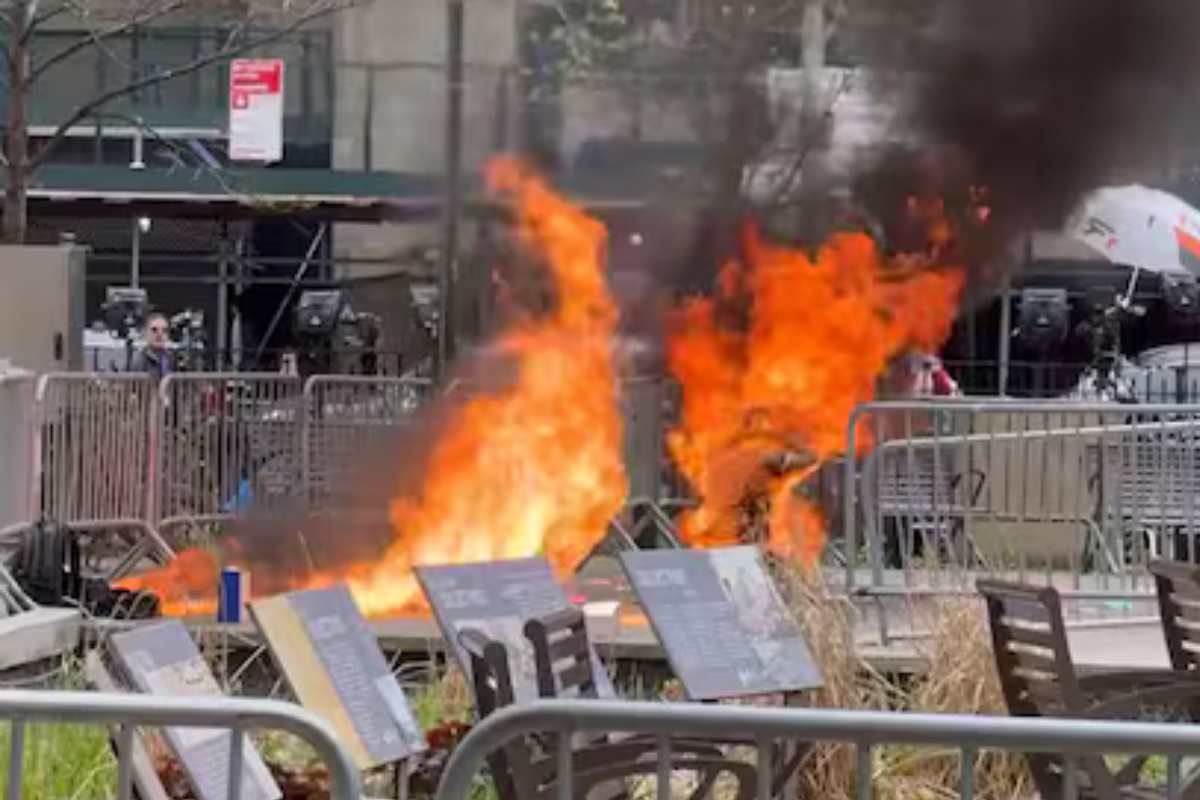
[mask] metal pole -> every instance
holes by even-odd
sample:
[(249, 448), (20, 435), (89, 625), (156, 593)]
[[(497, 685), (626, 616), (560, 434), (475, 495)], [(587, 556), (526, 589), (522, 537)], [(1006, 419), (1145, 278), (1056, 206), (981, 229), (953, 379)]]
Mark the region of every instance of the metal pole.
[(144, 128), (142, 119), (139, 117), (134, 120), (133, 143), (133, 148), (131, 161), (129, 167), (132, 170), (143, 170), (146, 166), (144, 160)]
[(296, 271), (285, 295), (272, 318), (256, 349), (254, 369), (258, 369), (260, 361), (270, 339), (274, 333), (287, 310), (292, 297), (297, 287), (301, 285), (321, 243), (327, 232), (327, 224), (321, 223), (302, 260)]
[(20, 800), (22, 792), (23, 780), (23, 770), (25, 750), (25, 720), (15, 717), (11, 721), (8, 785), (6, 800)]
[(375, 69), (372, 65), (368, 65), (365, 70), (366, 74), (366, 92), (363, 131), (363, 171), (371, 171), (373, 167), (373, 136), (374, 114), (375, 84)]
[(224, 370), (228, 359), (229, 339), (229, 304), (228, 300), (229, 272), (229, 247), (228, 228), (227, 223), (222, 223), (219, 245), (218, 270), (216, 338), (217, 353), (214, 366), (216, 370), (220, 371)]
[(240, 369), (242, 360), (242, 323), (240, 307), (241, 298), (244, 288), (244, 238), (239, 235), (234, 246), (235, 275), (234, 282), (236, 301), (233, 310), (233, 327), (230, 337), (230, 343), (232, 351), (231, 365), (235, 371)]
[(1007, 396), (1008, 379), (1012, 330), (1012, 299), (1011, 276), (1006, 276), (1001, 291), (1001, 301), (999, 335), (998, 368), (998, 395), (1002, 397)]
[(132, 222), (131, 271), (130, 284), (132, 288), (138, 288), (140, 279), (140, 260), (141, 230), (138, 217), (133, 217)]
[(444, 378), (448, 362), (453, 358), (454, 348), (455, 285), (457, 281), (457, 252), (458, 224), (461, 202), (463, 64), (464, 0), (449, 0), (447, 6), (446, 113), (442, 261), (439, 277), (439, 325), (437, 375), (439, 379)]

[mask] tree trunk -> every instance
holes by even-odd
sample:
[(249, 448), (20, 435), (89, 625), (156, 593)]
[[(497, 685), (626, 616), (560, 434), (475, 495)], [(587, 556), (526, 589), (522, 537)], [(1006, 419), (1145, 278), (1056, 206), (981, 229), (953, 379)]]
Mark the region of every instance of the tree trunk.
[(25, 240), (28, 219), (27, 194), (23, 171), (10, 165), (8, 172), (9, 187), (5, 191), (3, 211), (4, 229), (3, 236), (6, 244), (22, 244)]
[(29, 16), (29, 0), (16, 0), (10, 7), (9, 30), (9, 93), (6, 126), (5, 154), (7, 161), (7, 182), (3, 210), (3, 233), (5, 243), (20, 244), (25, 242), (28, 221), (27, 190), (29, 150), (27, 116), (29, 56), (25, 37)]

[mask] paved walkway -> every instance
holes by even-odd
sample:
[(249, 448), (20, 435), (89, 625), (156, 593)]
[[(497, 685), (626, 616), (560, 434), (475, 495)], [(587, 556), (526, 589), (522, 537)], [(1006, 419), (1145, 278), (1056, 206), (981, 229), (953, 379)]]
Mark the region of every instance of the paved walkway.
[(1161, 627), (1157, 619), (1144, 622), (1105, 626), (1101, 625), (1081, 627), (1067, 630), (1073, 659), (1080, 667), (1168, 668), (1169, 660)]

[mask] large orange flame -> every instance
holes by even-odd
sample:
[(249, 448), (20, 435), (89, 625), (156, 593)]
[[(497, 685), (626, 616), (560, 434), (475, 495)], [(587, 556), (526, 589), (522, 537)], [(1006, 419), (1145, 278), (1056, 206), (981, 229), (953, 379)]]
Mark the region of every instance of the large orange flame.
[(524, 244), (545, 257), (557, 289), (557, 306), (543, 317), (518, 323), (500, 338), (497, 349), (515, 359), (518, 374), (511, 388), (467, 402), (438, 443), (426, 468), (427, 479), (419, 496), (395, 498), (390, 512), (396, 539), (379, 563), (350, 576), (350, 586), (365, 613), (411, 607), (421, 600), (410, 568), (420, 564), (466, 563), (544, 554), (561, 572), (575, 567), (604, 536), (626, 493), (612, 347), (618, 312), (607, 287), (603, 264), (606, 234), (602, 225), (558, 196), (513, 160), (493, 161), (486, 175), (493, 190), (514, 197), (518, 232)]
[[(347, 581), (362, 611), (372, 616), (425, 608), (412, 568), (424, 564), (467, 563), (544, 554), (561, 572), (574, 568), (604, 536), (611, 518), (619, 511), (626, 493), (612, 347), (618, 315), (606, 283), (603, 264), (606, 233), (602, 225), (552, 192), (547, 185), (514, 160), (500, 159), (489, 165), (487, 176), (490, 189), (512, 199), (516, 213), (515, 227), (522, 243), (542, 257), (556, 288), (557, 302), (550, 312), (514, 323), (497, 341), (497, 350), (515, 364), (515, 379), (502, 390), (480, 394), (451, 410), (445, 429), (431, 451), (418, 492), (392, 499), (389, 514), (395, 538), (377, 561), (356, 566), (345, 573), (308, 576), (307, 587)], [(181, 560), (161, 572), (125, 581), (125, 588), (158, 590), (167, 614), (188, 610), (166, 576)], [(198, 557), (188, 553), (187, 564)]]
[(675, 313), (668, 343), (668, 363), (684, 390), (681, 425), (669, 435), (669, 447), (676, 464), (702, 499), (702, 505), (681, 520), (682, 533), (690, 543), (710, 547), (737, 542), (746, 530), (746, 502), (758, 497), (769, 503), (768, 546), (779, 555), (813, 565), (824, 545), (824, 523), (819, 509), (800, 490), (823, 462), (843, 451), (847, 424), (856, 405), (873, 398), (875, 383), (892, 358), (908, 348), (935, 350), (949, 333), (964, 280), (961, 270), (917, 270), (888, 263), (865, 234), (837, 234), (812, 258), (800, 251), (768, 244), (751, 227), (745, 235), (744, 259), (727, 264), (720, 274), (715, 298), (690, 299)]
[(215, 593), (218, 579), (219, 569), (216, 557), (208, 550), (196, 548), (181, 552), (169, 563), (159, 570), (124, 579), (116, 585), (120, 588), (151, 593), (159, 597), (162, 613), (171, 616), (201, 616), (215, 613), (217, 605)]

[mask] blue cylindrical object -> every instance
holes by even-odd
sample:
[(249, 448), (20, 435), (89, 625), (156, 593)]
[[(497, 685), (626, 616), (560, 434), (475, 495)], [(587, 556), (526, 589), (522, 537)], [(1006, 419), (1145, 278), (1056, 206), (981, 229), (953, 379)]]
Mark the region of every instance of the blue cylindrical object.
[(233, 567), (227, 567), (221, 570), (218, 592), (218, 606), (217, 621), (223, 623), (240, 623), (242, 619), (242, 612), (243, 604), (248, 598), (247, 576), (238, 569)]

